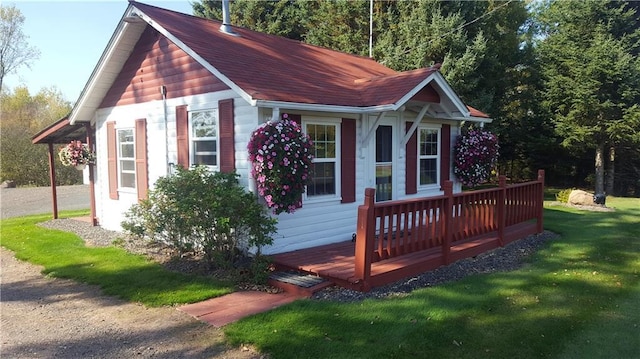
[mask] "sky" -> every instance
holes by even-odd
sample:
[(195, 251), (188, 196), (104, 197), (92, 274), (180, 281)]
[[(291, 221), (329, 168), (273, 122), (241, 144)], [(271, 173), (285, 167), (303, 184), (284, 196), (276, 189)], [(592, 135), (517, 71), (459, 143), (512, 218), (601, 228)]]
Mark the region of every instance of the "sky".
[[(27, 86), (32, 96), (44, 88), (56, 87), (66, 100), (75, 103), (89, 78), (117, 25), (128, 5), (128, 0), (95, 0), (71, 1), (43, 0), (39, 1), (29, 0), (2, 0), (2, 6), (15, 5), (25, 18), (22, 30), (28, 38), (28, 43), (40, 51), (40, 57), (32, 63), (31, 68), (20, 67), (17, 73), (5, 76), (5, 88), (13, 89), (19, 85)], [(140, 0), (140, 2), (192, 15), (192, 7), (188, 0)]]

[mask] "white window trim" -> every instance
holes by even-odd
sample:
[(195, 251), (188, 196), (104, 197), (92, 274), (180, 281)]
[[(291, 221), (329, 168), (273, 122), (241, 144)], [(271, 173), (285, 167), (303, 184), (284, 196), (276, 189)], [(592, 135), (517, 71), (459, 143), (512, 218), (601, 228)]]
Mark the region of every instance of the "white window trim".
[[(335, 194), (329, 195), (308, 196), (306, 190), (303, 196), (303, 203), (318, 203), (334, 201), (342, 201), (341, 190), (341, 130), (341, 126), (342, 120), (337, 118), (311, 117), (302, 116), (302, 124), (303, 132), (306, 133), (306, 129), (308, 124), (323, 125), (331, 125), (335, 126), (336, 139), (335, 176)], [(320, 159), (320, 160), (314, 158), (313, 163), (334, 162), (333, 160)]]
[[(220, 165), (220, 132), (219, 111), (217, 107), (206, 107), (198, 106), (200, 107), (189, 108), (188, 111), (189, 156), (189, 163), (195, 164), (195, 149), (194, 142), (193, 129), (192, 114), (200, 112), (214, 111), (216, 131), (216, 165), (207, 165), (206, 167), (211, 171), (219, 171)], [(205, 137), (203, 138), (199, 138), (199, 140), (212, 140), (215, 138), (209, 137)]]
[[(136, 163), (136, 159), (135, 155), (136, 151), (136, 132), (134, 127), (116, 127), (116, 150), (118, 190), (118, 192), (127, 193), (137, 193), (137, 182)], [(133, 161), (134, 169), (131, 171), (128, 170), (123, 173), (133, 173), (134, 177), (134, 187), (124, 187), (122, 184), (122, 176), (123, 170), (121, 162), (123, 159), (121, 152), (120, 131), (126, 131), (128, 130), (132, 131), (133, 137), (133, 157), (127, 157), (126, 160), (130, 159)]]
[[(441, 148), (442, 142), (442, 126), (430, 125), (421, 125), (416, 129), (417, 133), (417, 164), (416, 179), (419, 191), (438, 189), (442, 186), (440, 184), (441, 180), (441, 164), (442, 152)], [(420, 139), (421, 130), (437, 130), (437, 155), (429, 155), (421, 156), (420, 153), (421, 137)], [(433, 159), (436, 158), (437, 179), (436, 183), (429, 184), (425, 185), (420, 185), (420, 174), (421, 170), (420, 165), (420, 161), (423, 159)]]

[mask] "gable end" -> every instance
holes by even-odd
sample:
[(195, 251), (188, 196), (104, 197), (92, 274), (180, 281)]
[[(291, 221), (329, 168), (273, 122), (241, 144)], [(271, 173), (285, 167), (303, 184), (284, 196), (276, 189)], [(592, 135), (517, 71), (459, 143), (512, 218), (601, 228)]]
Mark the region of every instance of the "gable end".
[(144, 31), (114, 82), (105, 96), (99, 108), (104, 108), (145, 102), (162, 99), (160, 87), (165, 85), (167, 98), (173, 98), (219, 91), (229, 89), (226, 85), (169, 40), (154, 29), (148, 26)]

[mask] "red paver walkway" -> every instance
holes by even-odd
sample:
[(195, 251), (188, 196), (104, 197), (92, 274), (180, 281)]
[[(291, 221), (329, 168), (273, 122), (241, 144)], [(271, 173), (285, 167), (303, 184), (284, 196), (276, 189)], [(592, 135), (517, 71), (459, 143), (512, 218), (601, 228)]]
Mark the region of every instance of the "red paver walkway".
[(178, 308), (180, 310), (194, 317), (199, 320), (219, 328), (220, 327), (238, 320), (247, 316), (267, 311), (305, 297), (303, 296), (284, 292), (276, 294), (254, 291), (240, 291), (201, 302), (185, 305)]

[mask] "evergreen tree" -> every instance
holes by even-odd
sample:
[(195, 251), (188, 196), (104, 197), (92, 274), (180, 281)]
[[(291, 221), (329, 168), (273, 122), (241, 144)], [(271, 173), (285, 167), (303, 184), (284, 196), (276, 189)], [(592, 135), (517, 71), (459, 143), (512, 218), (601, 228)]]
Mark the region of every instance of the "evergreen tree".
[(605, 156), (608, 149), (610, 175), (608, 189), (613, 190), (614, 167), (616, 148), (623, 144), (636, 143), (640, 129), (639, 117), (640, 87), (640, 61), (637, 57), (640, 44), (640, 32), (636, 10), (627, 3), (596, 0), (583, 1), (553, 1), (545, 4), (539, 13), (539, 20), (543, 30), (543, 36), (539, 45), (540, 55), (545, 81), (545, 105), (553, 116), (557, 133), (563, 138), (562, 144), (569, 149), (591, 149), (595, 156), (595, 193), (605, 193)]

